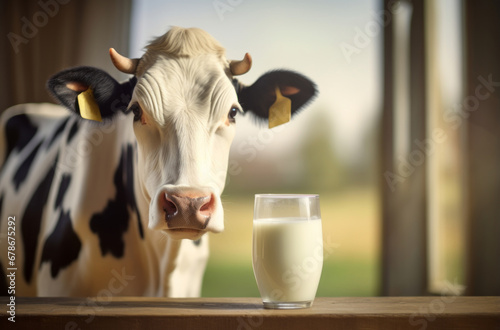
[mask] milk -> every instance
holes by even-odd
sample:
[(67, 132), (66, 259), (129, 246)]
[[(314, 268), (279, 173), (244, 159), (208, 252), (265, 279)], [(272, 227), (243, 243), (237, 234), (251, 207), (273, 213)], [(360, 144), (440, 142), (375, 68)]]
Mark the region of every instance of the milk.
[(323, 249), (321, 219), (307, 220), (296, 218), (280, 218), (276, 219), (259, 219), (253, 221), (253, 268), (259, 290), (264, 303), (269, 302), (297, 302), (312, 301), (315, 296), (321, 274), (323, 262)]

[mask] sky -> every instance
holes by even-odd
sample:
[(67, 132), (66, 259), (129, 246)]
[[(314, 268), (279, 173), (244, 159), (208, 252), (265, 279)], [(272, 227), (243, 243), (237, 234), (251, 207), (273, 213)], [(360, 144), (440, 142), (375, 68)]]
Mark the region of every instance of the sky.
[[(377, 0), (326, 1), (322, 0), (302, 1), (269, 0), (206, 0), (186, 1), (134, 0), (130, 55), (140, 57), (146, 44), (153, 38), (166, 32), (170, 26), (199, 27), (210, 33), (225, 47), (228, 59), (241, 59), (247, 51), (253, 56), (253, 66), (249, 73), (239, 77), (242, 82), (250, 84), (267, 71), (279, 68), (291, 69), (307, 76), (317, 84), (320, 93), (311, 105), (277, 133), (262, 152), (277, 156), (287, 152), (309, 133), (321, 118), (330, 122), (332, 129), (330, 138), (340, 156), (353, 159), (361, 150), (366, 131), (375, 125), (381, 110), (382, 75), (382, 63), (381, 54), (383, 17)], [(252, 118), (237, 118), (237, 133), (233, 146), (267, 128), (256, 124)]]

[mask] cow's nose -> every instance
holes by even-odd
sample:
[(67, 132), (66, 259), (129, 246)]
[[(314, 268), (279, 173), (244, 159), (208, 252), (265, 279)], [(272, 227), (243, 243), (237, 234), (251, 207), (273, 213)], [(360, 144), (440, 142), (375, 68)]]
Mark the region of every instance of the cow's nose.
[(164, 192), (163, 208), (165, 215), (165, 219), (170, 229), (197, 229), (202, 230), (206, 228), (213, 212), (215, 211), (215, 199), (212, 193), (194, 190), (176, 191), (177, 190)]

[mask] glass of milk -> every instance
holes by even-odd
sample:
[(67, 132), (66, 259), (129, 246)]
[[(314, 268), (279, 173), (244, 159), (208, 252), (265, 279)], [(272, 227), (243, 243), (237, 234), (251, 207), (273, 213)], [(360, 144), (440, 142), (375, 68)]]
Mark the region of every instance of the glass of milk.
[(289, 309), (310, 307), (315, 297), (321, 274), (323, 263), (323, 246), (319, 196), (315, 195), (285, 194), (256, 194), (255, 198), (253, 228), (253, 270), (260, 293), (263, 300), (264, 308), (275, 309)]

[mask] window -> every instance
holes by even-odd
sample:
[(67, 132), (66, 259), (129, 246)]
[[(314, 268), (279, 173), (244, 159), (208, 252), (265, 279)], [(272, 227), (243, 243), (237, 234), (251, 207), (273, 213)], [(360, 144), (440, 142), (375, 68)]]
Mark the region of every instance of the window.
[(271, 130), (249, 117), (237, 117), (237, 133), (231, 151), (228, 178), (222, 198), (225, 209), (225, 233), (211, 236), (211, 256), (205, 277), (203, 296), (258, 296), (251, 264), (251, 241), (254, 194), (266, 192), (297, 192), (320, 193), (326, 258), (318, 296), (375, 295), (379, 293), (379, 197), (377, 171), (378, 125), (382, 98), (381, 57), (384, 17), (378, 0), (334, 1), (235, 1), (213, 0), (184, 3), (172, 1), (138, 1), (134, 1), (131, 50), (131, 56), (141, 56), (141, 50), (151, 38), (165, 32), (170, 25), (201, 27), (215, 37), (226, 49), (228, 58), (241, 59), (245, 52), (250, 52), (254, 60), (252, 70), (238, 79), (249, 85), (266, 71), (278, 68), (289, 68), (310, 77), (318, 86), (319, 94), (315, 101), (287, 125)]

